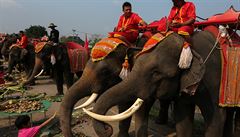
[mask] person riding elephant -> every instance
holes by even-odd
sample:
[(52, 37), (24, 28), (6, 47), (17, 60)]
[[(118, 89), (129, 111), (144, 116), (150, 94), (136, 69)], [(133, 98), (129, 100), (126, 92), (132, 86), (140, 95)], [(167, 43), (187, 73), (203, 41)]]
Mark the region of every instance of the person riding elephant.
[[(29, 78), (22, 85), (26, 85), (30, 83), (34, 80), (35, 76), (38, 76), (39, 73), (45, 63), (50, 61), (50, 59), (53, 66), (53, 68), (54, 78), (56, 83), (57, 89), (57, 95), (62, 95), (63, 93), (63, 84), (65, 79), (65, 81), (68, 89), (72, 86), (73, 82), (74, 74), (77, 74), (78, 77), (80, 77), (87, 61), (88, 59), (88, 55), (85, 49), (80, 46), (76, 49), (69, 49), (68, 47), (68, 43), (59, 43), (59, 45), (58, 46), (54, 46), (52, 42), (40, 42), (39, 45), (36, 45), (35, 52), (36, 52), (35, 63), (34, 67), (33, 72)], [(54, 60), (51, 59), (54, 54)]]
[(50, 41), (54, 43), (53, 45), (57, 45), (59, 42), (59, 31), (55, 28), (57, 27), (54, 23), (50, 23), (48, 27), (49, 28), (51, 29), (50, 33), (49, 40)]
[(167, 21), (167, 25), (169, 29), (177, 33), (183, 37), (185, 38), (186, 42), (185, 42), (183, 50), (180, 57), (179, 66), (184, 69), (189, 68), (191, 64), (192, 55), (190, 47), (191, 43), (191, 36), (194, 31), (194, 25), (193, 27), (196, 17), (196, 12), (195, 5), (191, 2), (185, 2), (185, 0), (172, 0), (173, 4), (173, 7), (172, 7), (169, 15)]
[[(183, 50), (189, 52), (189, 54), (191, 54), (190, 46), (192, 42), (191, 37), (194, 31), (194, 25), (193, 27), (196, 17), (196, 9), (194, 3), (190, 2), (185, 2), (185, 0), (172, 0), (173, 4), (173, 6), (170, 11), (169, 15), (166, 21), (167, 21), (167, 26), (161, 27), (163, 26), (159, 26), (158, 29), (158, 31), (162, 32), (166, 32), (166, 30), (171, 30), (177, 33), (181, 36), (186, 40), (185, 45)], [(166, 124), (168, 119), (168, 109), (171, 102), (170, 100), (169, 100), (162, 101), (162, 104), (160, 104), (160, 110), (158, 120), (157, 118), (156, 123), (162, 124)], [(188, 68), (191, 64), (191, 55), (189, 56), (190, 55), (186, 56), (186, 59), (189, 58), (187, 62), (189, 63), (183, 63), (183, 64), (179, 62), (180, 69), (181, 68)], [(191, 87), (194, 91), (197, 86), (197, 84)], [(164, 27), (168, 27), (167, 29)]]
[[(27, 44), (24, 49), (22, 46), (15, 44), (10, 47), (9, 57), (8, 64), (8, 68), (6, 76), (10, 75), (12, 73), (13, 67), (17, 65), (18, 64), (22, 64), (24, 69), (26, 73), (26, 78), (29, 78), (31, 76), (35, 63), (35, 50), (33, 45), (27, 43)], [(35, 82), (31, 83), (34, 84), (34, 83)]]
[(16, 43), (18, 38), (18, 35), (7, 35), (6, 34), (5, 39), (2, 44), (1, 53), (5, 60), (8, 61), (9, 53), (9, 48), (11, 45)]
[[(147, 123), (149, 106), (144, 105), (144, 102), (153, 98), (176, 98), (175, 107), (176, 133), (178, 137), (191, 137), (192, 135), (195, 105), (199, 107), (206, 124), (205, 137), (221, 137), (223, 134), (226, 117), (226, 109), (223, 107), (219, 107), (219, 93), (221, 77), (221, 53), (215, 49), (207, 59), (208, 54), (214, 47), (216, 39), (212, 33), (208, 31), (201, 31), (194, 34), (192, 37), (193, 44), (191, 45), (193, 53), (193, 57), (190, 69), (180, 69), (178, 66), (180, 55), (185, 41), (182, 37), (175, 33), (167, 33), (165, 37), (164, 37), (159, 33), (153, 36), (163, 39), (156, 44), (157, 45), (144, 48), (142, 52), (138, 56), (130, 74), (123, 81), (104, 92), (98, 99), (94, 107), (93, 112), (83, 109), (88, 114), (98, 120), (94, 120), (93, 121), (93, 126), (99, 137), (110, 137), (112, 133), (112, 128), (108, 124), (98, 121), (99, 120), (104, 121), (121, 120), (135, 113), (136, 121), (135, 120), (136, 125), (142, 124), (134, 137), (147, 137)], [(109, 116), (97, 115), (100, 114), (104, 114), (112, 107), (129, 101), (131, 99), (137, 99), (135, 104), (125, 112), (122, 113), (115, 116)], [(194, 95), (184, 89), (196, 83), (200, 83)], [(200, 55), (194, 53), (197, 51)]]
[(22, 52), (21, 53), (22, 55), (20, 56), (24, 56), (28, 53), (27, 52), (26, 48), (28, 43), (28, 38), (22, 30), (20, 32), (19, 30), (20, 40), (20, 41), (16, 43), (21, 47), (22, 47)]
[[(63, 99), (62, 103), (60, 107), (60, 118), (61, 128), (63, 132), (63, 135), (69, 137), (73, 136), (72, 134), (71, 127), (70, 123), (71, 123), (73, 109), (77, 109), (88, 106), (91, 103), (100, 95), (106, 90), (112, 86), (120, 82), (122, 79), (120, 76), (121, 69), (124, 68), (123, 65), (126, 61), (126, 53), (128, 57), (128, 65), (130, 69), (133, 64), (134, 60), (134, 55), (142, 49), (143, 45), (147, 41), (148, 37), (143, 34), (139, 39), (137, 43), (136, 47), (128, 47), (125, 42), (116, 38), (107, 38), (103, 39), (94, 46), (91, 53), (91, 57), (87, 64), (85, 68), (82, 76), (68, 91), (65, 95)], [(130, 123), (129, 118), (119, 124), (119, 130), (118, 137), (128, 137), (128, 131)], [(78, 101), (86, 96), (90, 96), (88, 100), (83, 104), (81, 106), (75, 107), (74, 106)], [(124, 105), (119, 106), (120, 111), (126, 109), (129, 105), (124, 104)], [(109, 53), (105, 50), (113, 47), (117, 46), (117, 47)], [(116, 45), (113, 43), (119, 43)], [(102, 57), (101, 55), (107, 55)]]
[(139, 15), (133, 12), (132, 13), (132, 8), (131, 3), (127, 2), (126, 2), (122, 4), (123, 15), (120, 16), (117, 27), (114, 30), (114, 32), (109, 33), (109, 37), (117, 37), (121, 39), (126, 41), (127, 42), (131, 42), (128, 44), (135, 43), (139, 35), (139, 25), (144, 26), (148, 25), (147, 24)]
[[(7, 34), (2, 34), (0, 38), (0, 52), (2, 48), (4, 43), (6, 40), (6, 38)], [(4, 58), (3, 57), (1, 51), (0, 54), (0, 59)]]

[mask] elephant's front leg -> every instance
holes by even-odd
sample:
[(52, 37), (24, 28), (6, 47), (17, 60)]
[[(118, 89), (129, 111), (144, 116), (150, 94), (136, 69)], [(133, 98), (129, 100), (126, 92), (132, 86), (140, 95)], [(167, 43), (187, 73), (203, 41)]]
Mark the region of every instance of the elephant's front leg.
[(72, 71), (69, 69), (65, 69), (64, 74), (65, 81), (67, 86), (67, 90), (68, 89), (73, 85), (73, 80), (74, 74), (70, 72)]
[[(118, 137), (130, 137), (128, 132), (130, 127), (132, 117), (130, 117), (126, 119), (119, 122), (119, 130)], [(129, 104), (120, 105), (118, 106), (119, 112), (123, 112), (128, 109), (131, 105), (133, 103), (129, 103)]]
[(194, 117), (195, 105), (191, 104), (188, 97), (186, 98), (182, 97), (178, 99), (177, 100), (175, 103), (174, 117), (176, 121), (176, 132), (178, 137), (190, 137), (192, 136), (193, 124)]
[(226, 110), (225, 108), (221, 108), (217, 106), (218, 107), (214, 108), (214, 112), (211, 118), (212, 119), (207, 120), (206, 123), (210, 123), (207, 127), (205, 135), (205, 137), (221, 137), (223, 135), (223, 131), (224, 125), (226, 118)]
[(139, 110), (135, 113), (135, 137), (147, 137), (148, 135), (148, 119), (149, 113), (153, 104), (155, 100), (156, 99), (151, 98), (151, 99), (146, 100)]
[(58, 93), (56, 94), (59, 95), (63, 95), (63, 85), (64, 81), (63, 76), (63, 71), (61, 70), (62, 69), (56, 66), (54, 66), (54, 76), (57, 88)]
[(235, 126), (234, 133), (234, 137), (239, 137), (240, 133), (240, 108), (236, 108), (235, 121)]

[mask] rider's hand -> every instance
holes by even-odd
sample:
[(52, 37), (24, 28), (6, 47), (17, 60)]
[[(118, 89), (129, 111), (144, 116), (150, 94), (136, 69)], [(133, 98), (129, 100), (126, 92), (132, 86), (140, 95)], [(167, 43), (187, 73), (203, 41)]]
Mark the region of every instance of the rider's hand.
[(182, 26), (182, 24), (178, 22), (173, 22), (175, 23), (171, 23), (170, 26), (176, 28), (178, 28)]

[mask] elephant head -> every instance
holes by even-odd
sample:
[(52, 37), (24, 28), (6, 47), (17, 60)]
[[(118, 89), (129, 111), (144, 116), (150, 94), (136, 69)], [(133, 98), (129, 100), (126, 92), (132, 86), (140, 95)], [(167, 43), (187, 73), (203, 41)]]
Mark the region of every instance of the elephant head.
[[(32, 82), (33, 82), (34, 78), (39, 75), (44, 71), (42, 70), (41, 72), (41, 68), (42, 69), (45, 62), (49, 62), (51, 59), (51, 55), (54, 53), (55, 56), (57, 61), (61, 61), (63, 57), (62, 55), (65, 54), (62, 52), (68, 52), (63, 49), (67, 49), (65, 48), (54, 46), (50, 43), (46, 43), (42, 49), (36, 53), (35, 59), (35, 63), (32, 74), (31, 75), (27, 80), (27, 81), (24, 82), (23, 85), (26, 85)], [(64, 47), (66, 46), (64, 45), (60, 45)], [(68, 58), (67, 56), (65, 57), (64, 55), (64, 58)], [(65, 63), (64, 61), (63, 63)], [(68, 65), (67, 63), (66, 65)]]
[[(77, 102), (79, 100), (83, 98), (92, 94), (92, 95), (87, 102), (76, 108), (80, 108), (85, 107), (94, 101), (97, 97), (97, 96), (101, 94), (109, 88), (114, 85), (120, 82), (122, 80), (119, 76), (120, 72), (122, 68), (122, 65), (125, 59), (126, 54), (128, 54), (130, 66), (133, 62), (133, 55), (136, 50), (127, 47), (123, 45), (119, 45), (116, 49), (109, 54), (102, 60), (94, 62), (90, 59), (85, 67), (81, 78), (75, 83), (74, 84), (65, 95), (60, 108), (60, 118), (61, 126), (63, 133), (63, 135), (69, 137), (73, 136), (71, 130), (71, 125), (70, 127), (71, 120), (71, 116), (74, 106)], [(146, 41), (146, 38), (142, 38), (138, 43), (138, 47), (142, 47)]]
[(34, 46), (32, 45), (27, 45), (26, 49), (22, 49), (24, 48), (17, 46), (19, 45), (14, 45), (10, 47), (9, 57), (8, 64), (8, 69), (7, 73), (10, 74), (11, 74), (12, 70), (15, 65), (19, 63), (23, 64), (25, 71), (27, 75), (28, 78), (31, 75), (33, 67), (34, 67), (35, 61), (35, 57)]
[[(177, 97), (181, 93), (178, 91), (184, 91), (187, 87), (200, 82), (202, 80), (205, 69), (201, 56), (205, 59), (207, 53), (212, 49), (210, 49), (214, 44), (214, 37), (208, 32), (199, 32), (198, 34), (194, 35), (192, 49), (199, 51), (197, 53), (192, 50), (194, 57), (192, 61), (191, 68), (184, 70), (180, 69), (178, 66), (179, 59), (184, 41), (182, 37), (174, 33), (170, 35), (163, 40), (159, 43), (153, 48), (143, 54), (139, 55), (133, 67), (132, 71), (127, 78), (120, 83), (114, 86), (103, 93), (97, 101), (94, 107), (93, 112), (83, 109), (85, 112), (97, 120), (94, 120), (93, 123), (94, 128), (97, 134), (102, 137), (108, 137), (112, 134), (106, 134), (106, 130), (108, 130), (110, 125), (99, 121), (119, 121), (128, 117), (135, 113), (141, 106), (143, 102), (151, 98), (152, 97), (156, 97), (161, 99), (165, 98), (168, 99), (172, 97)], [(132, 99), (137, 99), (135, 103), (129, 109), (122, 113), (112, 116), (103, 116), (107, 111), (114, 106), (127, 102)], [(215, 62), (211, 60), (211, 67), (218, 68), (220, 65), (220, 61), (215, 61)], [(215, 52), (210, 58), (219, 58), (220, 56), (219, 52)], [(217, 77), (220, 73), (220, 71), (212, 71)], [(198, 54), (199, 53), (201, 57)]]
[(10, 74), (11, 74), (13, 68), (17, 63), (21, 63), (20, 62), (23, 58), (22, 54), (20, 54), (24, 51), (23, 50), (22, 48), (18, 46), (15, 46), (11, 48), (10, 49), (8, 64), (8, 68), (7, 73)]
[(13, 44), (17, 42), (17, 37), (13, 36), (10, 36), (8, 35), (2, 44), (1, 53), (7, 60), (9, 52), (9, 47)]

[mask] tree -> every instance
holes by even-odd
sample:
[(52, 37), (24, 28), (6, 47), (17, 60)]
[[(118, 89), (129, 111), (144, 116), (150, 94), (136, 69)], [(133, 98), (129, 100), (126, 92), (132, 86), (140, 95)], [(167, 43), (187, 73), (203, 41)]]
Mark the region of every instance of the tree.
[(35, 25), (33, 26), (28, 27), (30, 28), (25, 29), (25, 34), (30, 38), (40, 38), (44, 36), (45, 35), (47, 35), (47, 32), (45, 27), (39, 25)]
[(90, 39), (89, 42), (89, 48), (91, 48), (98, 42), (102, 39), (102, 38), (100, 34), (93, 34)]
[(60, 39), (61, 42), (65, 43), (66, 42), (71, 42), (69, 41), (74, 42), (75, 42), (79, 44), (84, 45), (84, 41), (78, 36), (71, 36), (65, 37), (67, 36), (62, 36)]

